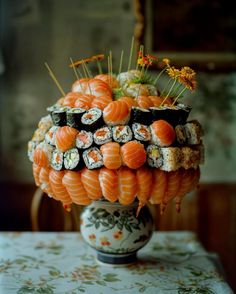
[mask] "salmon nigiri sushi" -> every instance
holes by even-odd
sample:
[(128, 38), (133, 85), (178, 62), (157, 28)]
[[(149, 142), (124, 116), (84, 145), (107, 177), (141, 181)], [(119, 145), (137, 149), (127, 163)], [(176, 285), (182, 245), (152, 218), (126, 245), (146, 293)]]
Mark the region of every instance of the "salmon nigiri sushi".
[(130, 109), (133, 107), (137, 107), (138, 105), (135, 99), (131, 97), (125, 96), (120, 98), (119, 97), (119, 101), (124, 101), (127, 105), (129, 108)]
[(150, 96), (142, 96), (144, 95), (137, 97), (136, 100), (139, 107), (143, 109), (149, 109), (149, 108), (154, 106), (154, 105), (153, 101), (148, 97)]
[(91, 201), (88, 197), (87, 193), (82, 183), (81, 178), (81, 174), (80, 172), (70, 171), (66, 171), (64, 177), (63, 175), (62, 183), (65, 187), (73, 202), (74, 203), (80, 205), (88, 205), (92, 202)]
[(148, 201), (151, 195), (152, 183), (153, 178), (152, 176), (152, 172), (149, 168), (145, 167), (140, 167), (136, 172), (136, 177), (138, 186), (137, 197), (139, 201), (139, 205), (137, 211), (137, 217), (141, 209)]
[(62, 183), (62, 180), (64, 176), (64, 171), (58, 171), (51, 169), (49, 176), (50, 185), (54, 194), (56, 198), (62, 202), (65, 209), (70, 210), (70, 205), (72, 202), (70, 197), (66, 189)]
[(32, 167), (33, 171), (33, 174), (36, 186), (40, 186), (39, 174), (41, 169), (42, 168), (38, 165), (34, 163), (33, 163)]
[(124, 164), (125, 165), (132, 169), (136, 169), (142, 166), (146, 161), (146, 152), (143, 145), (137, 141), (132, 141), (125, 143), (121, 148), (121, 152), (122, 160)]
[(111, 202), (113, 202), (117, 201), (119, 192), (118, 185), (118, 175), (117, 170), (113, 170), (102, 167), (99, 174), (99, 179), (102, 192), (104, 198)]
[(107, 125), (120, 125), (125, 124), (128, 122), (130, 114), (129, 108), (126, 102), (118, 100), (119, 101), (113, 101), (108, 104), (104, 109), (103, 112), (103, 116), (104, 120)]
[(128, 205), (132, 203), (135, 199), (138, 188), (136, 176), (134, 171), (126, 167), (122, 167), (118, 170), (119, 190), (119, 195), (118, 199), (121, 204), (124, 205)]
[(97, 79), (101, 80), (105, 82), (113, 89), (113, 88), (117, 88), (119, 87), (119, 83), (117, 79), (113, 76), (108, 74), (100, 74), (96, 76), (95, 75), (95, 79)]
[(71, 92), (67, 93), (64, 99), (62, 104), (63, 106), (67, 106), (73, 108), (75, 106), (75, 102), (80, 96), (80, 94), (76, 92)]
[(39, 176), (40, 186), (43, 191), (47, 194), (48, 194), (49, 197), (52, 197), (56, 199), (56, 198), (53, 193), (50, 183), (49, 176), (49, 172), (50, 174), (51, 169), (46, 167), (42, 167), (40, 171)]
[(95, 97), (94, 95), (88, 94), (77, 93), (77, 98), (74, 104), (74, 107), (78, 108), (82, 108), (87, 110), (91, 108), (91, 105)]
[(100, 109), (103, 110), (111, 101), (112, 103), (112, 97), (110, 96), (97, 96), (99, 97), (95, 97), (92, 102), (91, 105), (91, 107), (95, 107)]
[(62, 126), (64, 127), (60, 127), (56, 132), (56, 136), (55, 137), (56, 141), (56, 145), (59, 150), (63, 152), (64, 152), (75, 146), (76, 141), (76, 137), (78, 133), (79, 132), (75, 129), (68, 126)]
[(97, 200), (101, 198), (102, 196), (102, 191), (100, 186), (99, 177), (99, 170), (90, 170), (86, 168), (84, 168), (81, 173), (81, 180), (84, 187), (86, 191), (89, 198), (93, 200)]
[(169, 146), (174, 142), (176, 135), (174, 128), (168, 122), (164, 120), (157, 120), (152, 123), (150, 127), (152, 136), (152, 142), (157, 145), (162, 147), (166, 146), (165, 147)]
[(151, 196), (149, 200), (151, 204), (161, 204), (162, 201), (165, 195), (166, 190), (167, 186), (167, 179), (166, 172), (158, 169), (153, 169), (153, 181), (151, 193)]
[(115, 142), (109, 142), (101, 146), (100, 150), (101, 150), (103, 158), (103, 162), (106, 168), (111, 169), (117, 169), (121, 166), (122, 162), (121, 163), (120, 147), (119, 143)]

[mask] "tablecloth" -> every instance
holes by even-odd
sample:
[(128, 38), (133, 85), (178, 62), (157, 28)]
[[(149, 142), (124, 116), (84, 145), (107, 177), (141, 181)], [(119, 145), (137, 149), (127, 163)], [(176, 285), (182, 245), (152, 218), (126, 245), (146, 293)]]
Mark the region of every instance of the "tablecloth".
[(192, 293), (196, 294), (233, 293), (223, 277), (217, 262), (217, 256), (207, 253), (198, 241), (192, 232), (155, 232), (151, 240), (138, 254), (139, 259), (136, 263), (124, 266), (103, 265), (97, 261), (95, 251), (85, 244), (79, 233), (34, 233), (30, 232), (16, 233), (0, 233), (0, 294), (20, 294), (33, 293), (60, 294), (91, 293), (96, 294), (103, 293), (166, 293), (171, 294)]

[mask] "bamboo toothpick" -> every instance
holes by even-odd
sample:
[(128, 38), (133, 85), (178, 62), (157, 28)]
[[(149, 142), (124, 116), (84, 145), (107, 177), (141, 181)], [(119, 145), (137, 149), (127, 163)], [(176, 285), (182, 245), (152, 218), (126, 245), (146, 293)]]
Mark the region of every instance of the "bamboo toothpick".
[(45, 61), (45, 65), (49, 72), (49, 74), (57, 86), (60, 92), (61, 92), (64, 98), (66, 95), (64, 91), (59, 83), (51, 69), (47, 63)]
[(96, 57), (97, 68), (98, 67), (99, 74), (102, 74), (103, 73), (101, 65), (100, 60), (99, 61)]
[(129, 60), (128, 67), (128, 72), (130, 69), (132, 60), (134, 45), (134, 35), (132, 38), (130, 50)]
[(82, 92), (83, 92), (83, 89), (81, 84), (80, 79), (77, 72), (72, 59), (70, 56), (70, 61), (72, 65), (73, 69), (73, 70), (78, 81)]
[(123, 60), (124, 50), (122, 50), (121, 53), (119, 66), (119, 70), (118, 74), (120, 74), (122, 69)]

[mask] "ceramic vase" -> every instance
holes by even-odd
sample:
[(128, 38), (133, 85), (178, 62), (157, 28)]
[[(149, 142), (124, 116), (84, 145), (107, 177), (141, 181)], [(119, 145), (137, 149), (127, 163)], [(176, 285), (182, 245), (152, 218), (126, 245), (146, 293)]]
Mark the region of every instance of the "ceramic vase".
[(137, 251), (147, 244), (151, 237), (153, 230), (153, 220), (150, 212), (147, 206), (142, 208), (137, 218), (136, 214), (138, 203), (136, 202), (130, 205), (124, 206), (116, 202), (112, 203), (100, 200), (102, 201), (95, 201), (84, 209), (81, 215), (81, 233), (85, 241), (93, 248), (97, 251), (97, 259), (103, 263), (114, 264), (127, 264), (135, 261), (137, 257)]

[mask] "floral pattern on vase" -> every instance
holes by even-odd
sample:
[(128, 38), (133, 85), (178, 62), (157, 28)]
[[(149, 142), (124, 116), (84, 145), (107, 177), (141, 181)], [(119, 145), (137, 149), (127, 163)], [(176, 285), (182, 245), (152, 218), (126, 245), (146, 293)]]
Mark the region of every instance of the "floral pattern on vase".
[[(144, 207), (136, 219), (136, 212), (138, 204), (137, 202), (127, 206), (120, 205), (119, 203), (112, 203), (105, 201), (97, 201), (86, 207), (81, 216), (81, 232), (84, 239), (89, 245), (99, 252), (98, 257), (99, 261), (102, 253), (110, 254), (117, 260), (122, 255), (123, 257), (128, 256), (131, 254), (135, 254), (141, 248), (150, 240), (153, 229), (153, 220), (148, 208)], [(123, 259), (123, 263), (128, 263), (128, 259)]]

